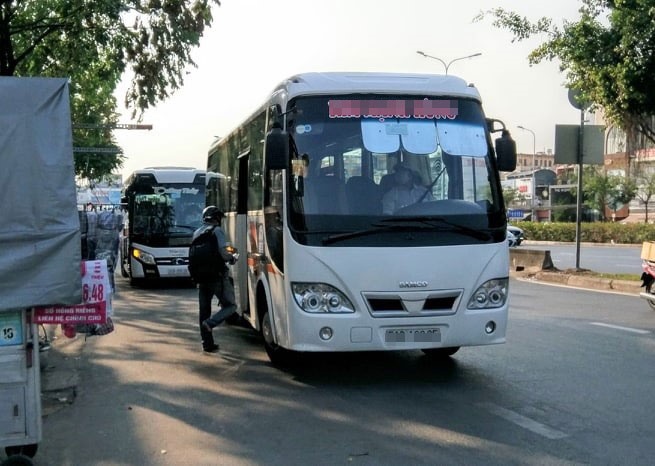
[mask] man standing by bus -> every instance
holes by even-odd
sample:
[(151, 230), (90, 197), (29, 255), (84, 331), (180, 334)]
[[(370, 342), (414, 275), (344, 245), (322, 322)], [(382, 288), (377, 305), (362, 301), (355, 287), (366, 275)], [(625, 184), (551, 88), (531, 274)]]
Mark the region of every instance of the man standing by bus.
[[(193, 237), (189, 255), (191, 276), (198, 285), (199, 295), (199, 315), (200, 333), (204, 352), (213, 353), (219, 351), (219, 345), (214, 342), (212, 330), (237, 310), (234, 288), (226, 263), (235, 264), (238, 258), (238, 253), (226, 243), (225, 234), (220, 225), (221, 221), (224, 216), (223, 212), (215, 206), (208, 206), (203, 211), (203, 226), (195, 231)], [(214, 295), (218, 300), (220, 310), (211, 316), (211, 306)]]

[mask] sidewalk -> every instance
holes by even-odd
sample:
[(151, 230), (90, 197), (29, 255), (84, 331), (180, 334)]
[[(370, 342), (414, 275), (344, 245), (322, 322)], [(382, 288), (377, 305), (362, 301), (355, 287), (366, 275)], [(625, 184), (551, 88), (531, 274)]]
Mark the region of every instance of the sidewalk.
[(62, 334), (60, 325), (45, 325), (50, 345), (50, 349), (40, 352), (42, 416), (45, 417), (61, 409), (67, 405), (72, 404), (76, 396), (76, 390), (79, 380), (79, 368), (80, 356), (85, 344), (85, 335), (78, 335), (74, 338), (67, 338)]

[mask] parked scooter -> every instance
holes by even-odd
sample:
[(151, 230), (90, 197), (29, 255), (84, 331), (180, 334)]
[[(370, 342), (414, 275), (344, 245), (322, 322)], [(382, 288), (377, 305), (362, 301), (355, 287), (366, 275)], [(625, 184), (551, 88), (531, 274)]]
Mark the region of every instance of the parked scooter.
[(640, 297), (646, 299), (651, 309), (655, 310), (655, 287), (653, 286), (655, 282), (655, 261), (651, 261), (646, 259), (642, 259), (642, 268), (643, 272), (641, 276), (642, 284), (641, 286), (645, 288), (645, 291), (640, 293)]

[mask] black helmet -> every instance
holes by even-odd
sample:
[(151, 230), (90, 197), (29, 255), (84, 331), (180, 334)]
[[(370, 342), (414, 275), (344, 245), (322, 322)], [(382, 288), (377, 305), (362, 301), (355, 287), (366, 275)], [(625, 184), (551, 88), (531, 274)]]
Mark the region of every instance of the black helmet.
[(215, 206), (209, 206), (204, 209), (202, 213), (202, 217), (204, 221), (220, 221), (224, 215), (224, 214), (220, 209)]

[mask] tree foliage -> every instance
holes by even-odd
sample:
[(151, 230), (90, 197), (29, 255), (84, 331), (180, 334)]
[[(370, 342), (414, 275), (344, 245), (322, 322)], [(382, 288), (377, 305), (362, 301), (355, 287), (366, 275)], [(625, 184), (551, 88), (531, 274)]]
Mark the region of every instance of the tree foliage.
[(591, 108), (601, 107), (607, 120), (630, 134), (636, 131), (655, 143), (655, 130), (652, 117), (655, 113), (655, 88), (652, 84), (652, 78), (655, 74), (655, 0), (581, 0), (580, 17), (577, 21), (564, 21), (563, 25), (557, 26), (550, 18), (542, 18), (534, 22), (517, 13), (498, 8), (480, 14), (477, 19), (492, 16), (494, 25), (510, 31), (513, 35), (513, 41), (521, 41), (534, 36), (545, 36), (545, 41), (530, 53), (528, 59), (531, 64), (558, 58), (561, 70), (565, 73), (567, 87), (580, 91), (582, 100), (589, 103)]
[(514, 206), (525, 202), (525, 197), (518, 189), (510, 187), (503, 187), (502, 190), (504, 201), (506, 207)]
[(617, 175), (611, 175), (601, 169), (591, 166), (586, 168), (583, 178), (583, 188), (585, 203), (591, 207), (596, 209), (605, 217), (606, 208), (615, 212), (635, 198), (637, 191), (636, 183), (633, 179)]
[(636, 174), (636, 179), (638, 186), (635, 197), (644, 205), (645, 215), (645, 223), (649, 223), (649, 204), (651, 200), (655, 195), (655, 173), (651, 172), (641, 172)]
[[(144, 111), (170, 96), (174, 91), (183, 85), (186, 68), (195, 64), (191, 56), (192, 48), (197, 47), (205, 29), (212, 24), (212, 7), (221, 3), (217, 0), (0, 0), (0, 76), (20, 76), (69, 77), (71, 84), (71, 111), (74, 124), (110, 125), (117, 122), (117, 103), (113, 93), (125, 73), (132, 79), (123, 104), (132, 111), (132, 116), (140, 119)], [(122, 156), (99, 153), (78, 153), (75, 158), (77, 175), (98, 180), (122, 164)], [(74, 133), (74, 145), (87, 147), (117, 147), (109, 129), (76, 129)]]

